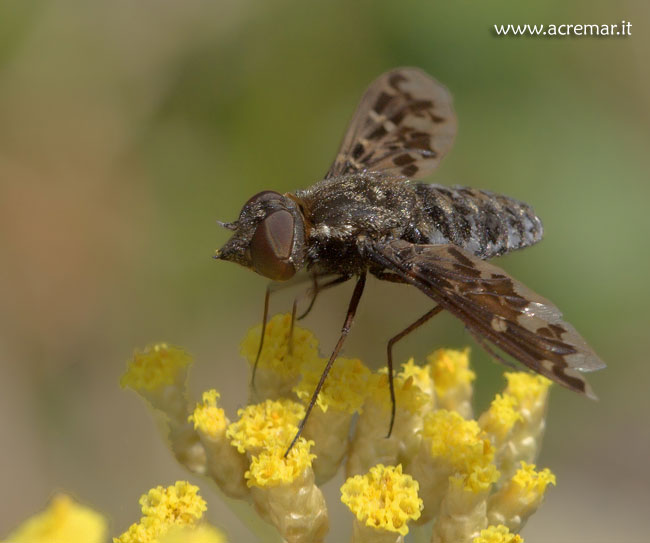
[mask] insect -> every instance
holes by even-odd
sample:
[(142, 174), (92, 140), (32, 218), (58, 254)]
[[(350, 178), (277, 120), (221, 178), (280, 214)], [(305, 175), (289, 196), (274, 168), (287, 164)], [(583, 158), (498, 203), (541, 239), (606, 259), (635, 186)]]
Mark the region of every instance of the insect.
[[(395, 343), (445, 309), (461, 320), (480, 345), (496, 358), (504, 361), (495, 349), (513, 357), (527, 367), (565, 387), (594, 398), (594, 394), (580, 373), (606, 367), (573, 327), (562, 319), (562, 314), (556, 306), (486, 260), (536, 243), (542, 239), (543, 226), (531, 207), (512, 198), (477, 189), (410, 182), (432, 172), (452, 146), (457, 124), (448, 90), (421, 70), (404, 66), (383, 74), (369, 86), (358, 106), (332, 166), (322, 180), (306, 189), (284, 194), (272, 191), (259, 192), (245, 203), (236, 222), (219, 224), (235, 232), (214, 258), (236, 262), (274, 281), (287, 281), (305, 267), (314, 282), (312, 305), (319, 291), (355, 278), (356, 282), (339, 339), (327, 363), (293, 443), (299, 436), (329, 371), (348, 334), (369, 273), (381, 280), (416, 286), (437, 305), (388, 342), (387, 357), (392, 410), (389, 434), (395, 419), (392, 352)], [(264, 315), (268, 309), (268, 289)]]

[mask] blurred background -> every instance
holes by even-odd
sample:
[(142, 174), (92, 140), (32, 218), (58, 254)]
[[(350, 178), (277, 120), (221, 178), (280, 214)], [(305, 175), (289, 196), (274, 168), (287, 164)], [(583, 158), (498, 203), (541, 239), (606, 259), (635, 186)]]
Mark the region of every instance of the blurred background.
[[(0, 5), (0, 479), (5, 490), (0, 509), (0, 537), (43, 506), (54, 491), (63, 490), (110, 516), (114, 535), (139, 518), (137, 498), (150, 487), (188, 477), (161, 442), (148, 410), (135, 394), (117, 385), (132, 351), (156, 340), (182, 345), (197, 358), (190, 380), (193, 392), (218, 387), (231, 417), (246, 402), (247, 366), (238, 354), (240, 337), (260, 320), (265, 280), (246, 270), (210, 258), (228, 236), (214, 220), (235, 220), (244, 201), (262, 189), (290, 191), (318, 181), (329, 167), (353, 110), (366, 86), (382, 71), (400, 65), (421, 66), (453, 92), (460, 127), (455, 146), (434, 177), (436, 182), (484, 187), (531, 203), (545, 223), (545, 241), (535, 247), (499, 260), (499, 264), (535, 290), (555, 301), (610, 367), (589, 377), (601, 399), (597, 404), (555, 387), (541, 465), (553, 468), (559, 482), (522, 534), (529, 542), (648, 541), (650, 489), (649, 370), (648, 357), (650, 145), (650, 4), (643, 0), (520, 3), (505, 0), (370, 2), (151, 0), (4, 0)], [(415, 289), (372, 281), (344, 352), (377, 367), (384, 363), (385, 341), (431, 306)], [(460, 323), (445, 314), (398, 345), (397, 358), (420, 357), (437, 347), (473, 345), (479, 410), (501, 386), (503, 368), (478, 349)], [(631, 21), (631, 38), (498, 38), (492, 30), (494, 23), (617, 23)], [(324, 352), (334, 346), (352, 286), (348, 285), (321, 297), (305, 325), (318, 333)], [(203, 481), (189, 478), (204, 488), (210, 521), (226, 529), (231, 541), (250, 541), (252, 537)], [(345, 537), (350, 521), (336, 497), (340, 480), (328, 485), (338, 541)], [(272, 311), (288, 310), (295, 291), (277, 295)]]

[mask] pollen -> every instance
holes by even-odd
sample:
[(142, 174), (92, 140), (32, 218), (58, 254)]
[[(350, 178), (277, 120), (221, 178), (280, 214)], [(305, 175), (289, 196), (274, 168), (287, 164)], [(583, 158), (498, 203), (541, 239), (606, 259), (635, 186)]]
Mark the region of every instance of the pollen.
[(369, 470), (368, 474), (355, 476), (348, 479), (341, 488), (342, 495), (341, 500), (351, 511), (360, 523), (382, 531), (395, 532), (405, 536), (408, 532), (407, 522), (420, 518), (422, 506), (422, 501), (418, 496), (419, 484), (409, 475), (403, 474), (401, 465), (395, 467), (378, 464)]
[(484, 431), (494, 437), (500, 442), (504, 440), (517, 421), (523, 420), (522, 415), (516, 409), (517, 403), (517, 399), (513, 396), (509, 394), (497, 394), (487, 411), (483, 413), (479, 419), (479, 424)]
[(152, 489), (139, 500), (143, 516), (139, 523), (131, 525), (128, 530), (119, 537), (113, 539), (114, 543), (153, 543), (175, 526), (194, 526), (202, 517), (204, 512), (207, 508), (206, 503), (198, 494), (199, 488), (185, 481), (178, 481), (173, 485), (165, 488), (161, 486)]
[(472, 420), (466, 420), (459, 414), (453, 411), (438, 410), (428, 414), (424, 419), (423, 437), (429, 438), (431, 446), (430, 452), (432, 456), (446, 459), (456, 471), (465, 474), (469, 473), (478, 466), (488, 466), (494, 457), (494, 449), (476, 421)]
[(520, 492), (523, 498), (529, 502), (535, 501), (539, 496), (543, 496), (549, 484), (556, 486), (556, 479), (554, 474), (546, 467), (541, 471), (536, 471), (536, 466), (522, 461), (521, 467), (512, 478), (512, 483), (520, 488)]
[(257, 456), (253, 456), (249, 470), (245, 475), (248, 486), (271, 487), (290, 484), (300, 477), (306, 469), (310, 467), (315, 455), (310, 453), (310, 449), (315, 443), (300, 437), (285, 458), (286, 445), (276, 445), (261, 451)]
[(412, 378), (414, 384), (422, 391), (426, 393), (432, 393), (434, 384), (431, 373), (427, 367), (420, 366), (414, 363), (414, 359), (410, 358), (406, 363), (402, 365), (402, 369), (401, 374), (407, 379)]
[(483, 465), (477, 463), (470, 468), (470, 472), (465, 474), (457, 474), (450, 477), (450, 483), (462, 488), (467, 491), (477, 494), (483, 493), (490, 490), (491, 486), (498, 481), (500, 477), (500, 473), (494, 464), (490, 463)]
[(469, 369), (469, 357), (470, 349), (466, 348), (462, 350), (446, 349), (442, 348), (435, 351), (427, 357), (427, 362), (429, 363), (435, 386), (436, 394), (440, 397), (444, 397), (449, 391), (454, 389), (461, 385), (469, 385), (476, 379), (476, 375), (473, 371)]
[(129, 387), (135, 390), (152, 390), (176, 383), (180, 374), (193, 362), (190, 355), (181, 349), (164, 343), (159, 343), (148, 346), (141, 352), (136, 351), (128, 367), (127, 371), (120, 380), (120, 385), (124, 388)]
[[(318, 396), (316, 403), (324, 413), (331, 407), (336, 410), (349, 413), (360, 412), (363, 403), (367, 395), (371, 372), (359, 359), (337, 358)], [(318, 363), (310, 362), (303, 367), (302, 379), (298, 385), (293, 390), (301, 400), (308, 400), (314, 391), (321, 376), (322, 371), (327, 361), (321, 358)]]
[[(272, 317), (267, 323), (265, 332), (264, 341), (258, 364), (259, 369), (268, 369), (278, 374), (291, 378), (298, 376), (302, 366), (306, 362), (319, 360), (318, 347), (318, 341), (312, 332), (295, 325), (291, 333), (291, 314), (279, 314)], [(247, 334), (241, 344), (240, 353), (253, 365), (256, 359), (261, 337), (261, 324), (252, 328)]]
[(524, 541), (519, 535), (511, 533), (505, 525), (498, 525), (496, 526), (490, 526), (486, 529), (480, 531), (480, 536), (474, 538), (472, 543), (523, 543)]
[[(420, 412), (424, 406), (432, 405), (432, 400), (430, 382), (422, 374), (427, 371), (417, 366), (411, 360), (402, 366), (402, 370), (394, 376), (394, 387), (397, 407), (413, 414)], [(370, 396), (387, 410), (391, 409), (391, 401), (387, 369), (383, 368), (377, 373), (373, 375), (368, 388)]]
[(297, 425), (304, 416), (305, 408), (300, 404), (291, 400), (284, 399), (275, 401), (267, 400), (259, 404), (248, 406), (238, 411), (239, 420), (229, 425), (226, 431), (227, 436), (240, 453), (259, 450), (263, 448), (269, 448), (275, 445), (286, 446), (297, 431)]
[(526, 409), (545, 397), (552, 382), (548, 379), (540, 375), (534, 375), (523, 372), (506, 372), (505, 376), (508, 382), (506, 393), (515, 397), (521, 408)]
[(194, 428), (200, 430), (208, 436), (215, 437), (225, 430), (227, 423), (226, 415), (222, 408), (217, 407), (217, 401), (220, 396), (216, 390), (212, 389), (203, 393), (202, 398), (202, 403), (198, 403), (192, 414), (188, 417), (188, 421), (194, 424)]

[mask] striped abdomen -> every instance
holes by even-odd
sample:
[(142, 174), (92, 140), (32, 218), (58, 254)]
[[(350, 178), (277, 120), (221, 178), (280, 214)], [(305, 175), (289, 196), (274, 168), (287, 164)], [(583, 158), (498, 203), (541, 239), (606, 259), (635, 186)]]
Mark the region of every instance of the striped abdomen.
[[(505, 196), (482, 190), (463, 187), (449, 187), (433, 184), (417, 184), (413, 186), (421, 202), (428, 228), (426, 228), (426, 242), (431, 244), (452, 243), (465, 249), (481, 258), (488, 258), (506, 253), (513, 250), (529, 246), (541, 240), (543, 232), (542, 223), (529, 205)], [(425, 229), (419, 229), (423, 234)]]

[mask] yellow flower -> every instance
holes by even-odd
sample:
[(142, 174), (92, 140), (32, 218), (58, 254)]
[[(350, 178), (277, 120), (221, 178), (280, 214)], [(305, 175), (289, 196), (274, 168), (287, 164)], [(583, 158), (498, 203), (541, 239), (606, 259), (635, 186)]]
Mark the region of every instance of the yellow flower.
[(400, 374), (405, 380), (412, 379), (412, 381), (420, 390), (428, 395), (433, 396), (434, 388), (434, 382), (432, 378), (432, 373), (428, 367), (423, 367), (415, 364), (414, 359), (410, 358), (406, 363), (402, 364), (402, 368)]
[[(403, 370), (394, 375), (394, 387), (397, 409), (406, 410), (412, 414), (421, 413), (423, 409), (433, 405), (430, 389), (426, 390), (426, 377), (422, 376), (422, 370), (417, 370), (415, 365), (406, 363)], [(369, 397), (380, 405), (389, 413), (392, 408), (387, 370), (384, 368), (372, 376), (368, 388)], [(420, 387), (423, 382), (425, 389)]]
[(547, 486), (556, 484), (556, 478), (548, 468), (537, 472), (534, 464), (528, 464), (522, 461), (521, 466), (512, 478), (506, 481), (500, 489), (490, 497), (488, 508), (488, 517), (491, 524), (502, 524), (513, 530), (518, 531), (522, 528), (526, 521), (541, 505)]
[(238, 411), (239, 420), (229, 425), (227, 429), (227, 435), (233, 445), (242, 453), (271, 447), (275, 445), (287, 446), (297, 431), (297, 425), (304, 416), (306, 410), (300, 403), (285, 399), (276, 401), (268, 400), (260, 404), (252, 405)]
[(506, 372), (505, 376), (508, 382), (507, 393), (515, 397), (521, 409), (528, 410), (545, 398), (552, 383), (549, 379), (540, 375), (521, 372)]
[(470, 349), (468, 347), (462, 350), (444, 348), (436, 350), (427, 357), (427, 361), (430, 365), (437, 396), (444, 397), (447, 392), (460, 385), (465, 385), (470, 383), (476, 379), (476, 373), (469, 369), (469, 359)]
[(13, 532), (5, 540), (12, 543), (104, 543), (107, 531), (107, 521), (103, 516), (87, 507), (80, 505), (67, 495), (60, 494), (54, 497), (46, 510), (26, 520)]
[(462, 473), (468, 473), (477, 465), (485, 466), (491, 462), (494, 452), (489, 440), (485, 436), (475, 420), (466, 420), (455, 411), (437, 410), (426, 416), (423, 432), (423, 436), (429, 439), (430, 452), (433, 457), (440, 457), (446, 459), (453, 467), (455, 471)]
[(461, 474), (458, 473), (450, 477), (450, 483), (462, 488), (467, 491), (477, 494), (489, 490), (492, 484), (499, 480), (500, 474), (495, 465), (491, 463), (484, 465), (477, 463), (471, 467), (470, 472)]
[(411, 476), (402, 473), (402, 466), (393, 467), (380, 464), (370, 469), (367, 474), (354, 476), (348, 479), (341, 488), (342, 495), (341, 500), (355, 515), (358, 521), (366, 526), (382, 531), (395, 532), (405, 536), (408, 532), (408, 521), (419, 519), (423, 501), (418, 498), (418, 483)]
[(495, 526), (490, 526), (480, 532), (480, 536), (474, 538), (473, 543), (522, 543), (525, 541), (518, 535), (510, 533), (507, 527), (502, 525)]
[(314, 473), (310, 465), (315, 456), (309, 452), (313, 442), (300, 438), (285, 457), (286, 446), (273, 445), (252, 458), (250, 469), (246, 474), (247, 483), (251, 488), (251, 496), (256, 509), (260, 516), (275, 526), (284, 541), (288, 543), (322, 543), (329, 527), (329, 517), (324, 497), (321, 490), (315, 483)]
[(544, 377), (523, 372), (507, 372), (505, 375), (508, 382), (504, 396), (513, 397), (516, 401), (513, 408), (519, 416), (498, 452), (497, 462), (502, 472), (506, 478), (510, 478), (514, 473), (519, 465), (520, 461), (531, 462), (535, 461), (539, 453), (546, 423), (545, 418), (551, 381)]
[(520, 488), (520, 493), (527, 502), (532, 502), (537, 500), (540, 495), (543, 495), (546, 489), (549, 484), (556, 485), (556, 480), (555, 476), (547, 467), (537, 473), (535, 464), (528, 464), (522, 461), (520, 468), (512, 479), (512, 483), (516, 485)]
[[(350, 413), (359, 412), (368, 392), (368, 383), (372, 372), (358, 359), (337, 358), (334, 363), (318, 396), (316, 403), (324, 413), (331, 407), (336, 410)], [(306, 401), (310, 399), (315, 389), (327, 360), (319, 359), (306, 363), (302, 372), (302, 379), (298, 385), (293, 388), (300, 400)]]
[(438, 349), (427, 357), (433, 379), (438, 406), (444, 409), (458, 411), (464, 418), (471, 418), (472, 414), (471, 400), (473, 392), (472, 382), (476, 379), (476, 374), (469, 367), (469, 347), (463, 350), (445, 349)]
[(178, 481), (172, 486), (165, 488), (161, 486), (152, 489), (139, 500), (143, 516), (139, 523), (131, 525), (127, 531), (117, 538), (113, 538), (114, 543), (152, 543), (157, 542), (158, 538), (167, 533), (173, 526), (192, 526), (203, 517), (203, 512), (207, 509), (205, 501), (198, 494), (199, 488), (184, 481)]
[(508, 394), (497, 394), (487, 411), (482, 414), (478, 421), (481, 428), (493, 438), (495, 442), (500, 444), (510, 432), (517, 421), (523, 420), (523, 416), (516, 409), (518, 402), (515, 396)]
[(217, 407), (217, 401), (220, 395), (216, 390), (212, 389), (203, 393), (202, 398), (202, 403), (197, 405), (192, 415), (188, 416), (188, 421), (193, 423), (195, 429), (199, 429), (208, 436), (215, 437), (225, 429), (227, 424), (227, 419), (223, 409)]
[(135, 390), (151, 390), (177, 383), (179, 372), (181, 375), (192, 362), (191, 356), (181, 349), (164, 343), (159, 343), (147, 346), (143, 352), (136, 351), (126, 373), (122, 377), (120, 383), (121, 387), (129, 387)]
[(286, 445), (275, 446), (264, 450), (252, 458), (250, 469), (245, 475), (249, 486), (269, 487), (293, 483), (310, 465), (316, 455), (308, 453), (314, 442), (299, 438), (285, 458)]
[[(318, 350), (318, 342), (313, 333), (296, 325), (293, 329), (292, 345), (288, 344), (291, 331), (291, 314), (278, 314), (271, 318), (266, 326), (263, 348), (258, 363), (258, 369), (267, 369), (287, 377), (294, 377), (298, 375), (304, 362), (319, 359)], [(247, 334), (241, 344), (240, 351), (250, 364), (254, 364), (258, 351), (261, 335), (261, 324), (251, 329)]]

